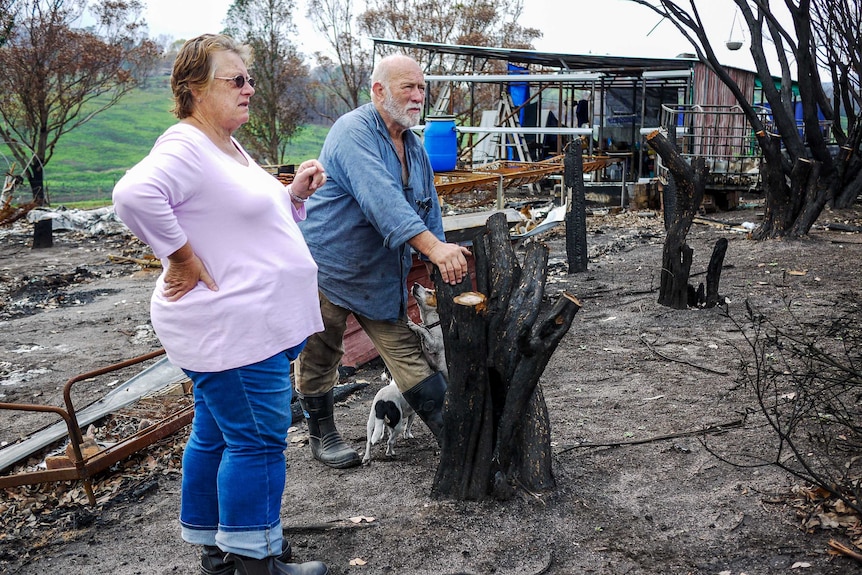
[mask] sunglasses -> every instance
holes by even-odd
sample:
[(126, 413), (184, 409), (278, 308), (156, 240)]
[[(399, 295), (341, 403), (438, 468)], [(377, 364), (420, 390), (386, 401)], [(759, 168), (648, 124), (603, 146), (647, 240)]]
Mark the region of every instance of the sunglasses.
[(214, 77), (214, 79), (220, 79), (228, 81), (233, 81), (237, 89), (242, 89), (247, 82), (253, 89), (256, 83), (254, 78), (250, 77), (247, 78), (241, 75), (238, 75), (234, 77)]

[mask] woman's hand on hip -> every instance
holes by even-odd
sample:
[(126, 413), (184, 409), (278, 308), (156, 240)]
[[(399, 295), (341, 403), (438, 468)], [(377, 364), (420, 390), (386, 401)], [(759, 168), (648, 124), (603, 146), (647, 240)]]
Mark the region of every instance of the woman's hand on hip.
[(218, 291), (218, 287), (201, 260), (192, 250), (188, 243), (168, 257), (169, 265), (164, 276), (163, 296), (169, 301), (176, 301), (192, 290), (200, 280), (212, 291)]

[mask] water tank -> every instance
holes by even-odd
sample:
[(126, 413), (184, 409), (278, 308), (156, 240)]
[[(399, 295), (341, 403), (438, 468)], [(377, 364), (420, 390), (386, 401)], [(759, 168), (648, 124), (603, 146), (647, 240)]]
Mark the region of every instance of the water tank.
[(458, 145), (454, 117), (449, 116), (426, 117), (424, 133), (424, 145), (429, 157), (432, 168), (435, 172), (450, 171), (455, 169), (458, 155)]

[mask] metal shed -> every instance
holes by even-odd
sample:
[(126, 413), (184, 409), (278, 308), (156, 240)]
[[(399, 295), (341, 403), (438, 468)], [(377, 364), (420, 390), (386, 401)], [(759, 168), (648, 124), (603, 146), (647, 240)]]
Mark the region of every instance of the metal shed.
[[(623, 181), (664, 176), (660, 161), (644, 144), (643, 137), (653, 129), (677, 127), (678, 146), (688, 155), (705, 155), (713, 169), (726, 171), (734, 166), (749, 173), (759, 165), (759, 150), (752, 144), (749, 126), (729, 91), (708, 67), (689, 54), (665, 59), (558, 53), (519, 49), (458, 45), (379, 38), (374, 38), (375, 56), (397, 49), (415, 56), (425, 66), (428, 89), (425, 117), (444, 114), (460, 117), (460, 160), (465, 169), (499, 160), (539, 161), (560, 153), (573, 137), (587, 137), (589, 156), (608, 154), (625, 157), (623, 173), (608, 168), (596, 176), (599, 181)], [(498, 86), (497, 110), (477, 109), (478, 98), (471, 97), (480, 85)], [(755, 98), (756, 73), (740, 69), (727, 68), (746, 94)], [(512, 87), (527, 88), (523, 101), (513, 100)], [(451, 97), (454, 91), (461, 92), (461, 98)], [(747, 179), (743, 187), (752, 187)]]

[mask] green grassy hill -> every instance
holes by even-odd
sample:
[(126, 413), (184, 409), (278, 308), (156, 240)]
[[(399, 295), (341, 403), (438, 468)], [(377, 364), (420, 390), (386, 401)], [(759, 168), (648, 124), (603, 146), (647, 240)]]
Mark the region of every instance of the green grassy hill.
[[(102, 203), (109, 202), (114, 184), (126, 171), (146, 155), (159, 135), (177, 120), (171, 113), (172, 100), (167, 78), (159, 77), (150, 81), (150, 87), (132, 91), (117, 104), (61, 138), (54, 155), (45, 168), (45, 182), (52, 205), (86, 202)], [(287, 163), (296, 163), (318, 155), (328, 128), (309, 124), (290, 142)], [(2, 153), (9, 162), (11, 155), (3, 148)], [(6, 169), (5, 162), (0, 161), (0, 167)]]

